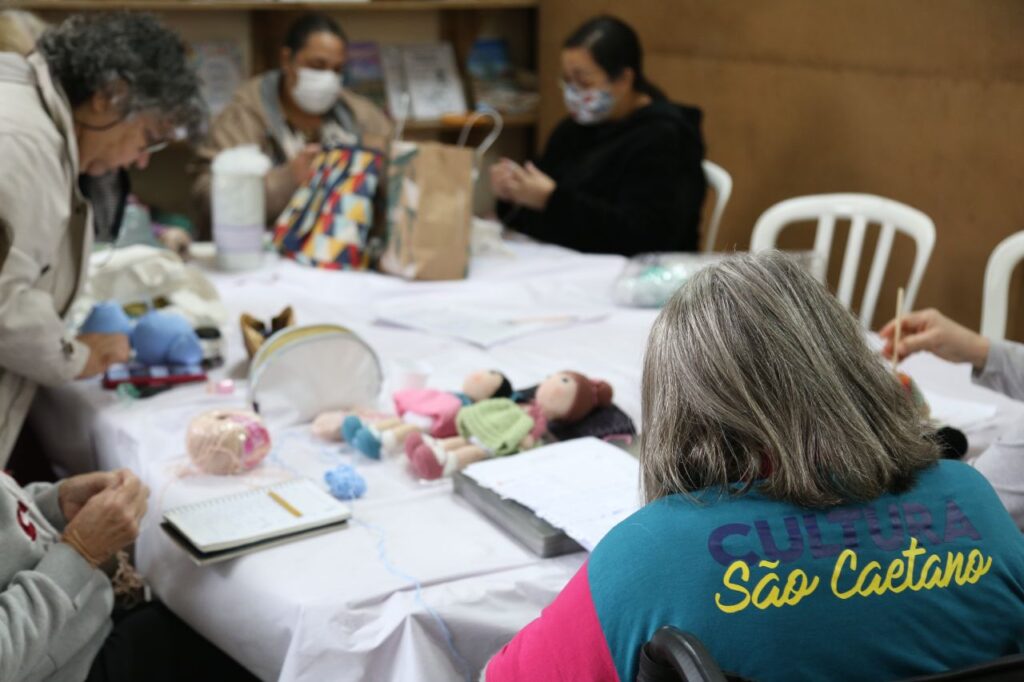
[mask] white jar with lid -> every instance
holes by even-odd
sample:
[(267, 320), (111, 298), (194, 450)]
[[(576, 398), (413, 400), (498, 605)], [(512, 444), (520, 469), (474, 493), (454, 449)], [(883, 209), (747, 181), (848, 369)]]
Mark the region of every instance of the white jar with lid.
[(256, 145), (245, 145), (224, 150), (216, 156), (212, 164), (211, 213), (213, 238), (216, 246), (218, 267), (225, 270), (244, 270), (257, 268), (262, 264), (264, 234), (266, 229), (264, 179), (272, 164), (270, 159), (260, 151)]

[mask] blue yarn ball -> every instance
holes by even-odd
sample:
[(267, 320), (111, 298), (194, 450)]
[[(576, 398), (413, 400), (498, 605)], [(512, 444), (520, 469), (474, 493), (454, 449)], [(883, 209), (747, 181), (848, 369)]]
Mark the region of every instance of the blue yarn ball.
[(365, 479), (351, 466), (342, 464), (326, 472), (324, 477), (332, 495), (340, 500), (353, 500), (361, 497), (366, 493), (367, 487)]

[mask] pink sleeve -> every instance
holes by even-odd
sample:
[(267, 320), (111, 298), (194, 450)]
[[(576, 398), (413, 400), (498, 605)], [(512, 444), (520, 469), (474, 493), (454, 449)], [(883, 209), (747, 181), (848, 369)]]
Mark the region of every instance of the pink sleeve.
[(429, 434), (440, 439), (457, 435), (455, 423), (456, 414), (462, 406), (462, 401), (452, 393), (433, 389), (404, 389), (394, 393), (393, 398), (396, 410), (399, 416), (403, 416), (406, 412), (410, 412), (432, 418), (433, 422)]
[(584, 564), (553, 602), (543, 610), (541, 616), (526, 626), (487, 665), (485, 678), (487, 682), (548, 682), (582, 680), (597, 682), (619, 682), (616, 668), (602, 631), (590, 593), (586, 564)]

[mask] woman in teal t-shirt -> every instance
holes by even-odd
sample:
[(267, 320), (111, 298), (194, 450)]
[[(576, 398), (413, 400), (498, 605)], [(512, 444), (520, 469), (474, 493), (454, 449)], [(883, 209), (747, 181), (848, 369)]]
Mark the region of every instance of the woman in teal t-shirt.
[(646, 506), (610, 532), (550, 607), (489, 662), (486, 682), (568, 680), (634, 681), (641, 647), (664, 624), (697, 634), (724, 669), (757, 681), (894, 680), (968, 666), (1022, 650), (1024, 627), (1024, 539), (982, 475), (960, 462), (940, 461), (931, 428), (921, 421), (903, 389), (866, 345), (858, 323), (825, 289), (784, 255), (776, 253), (731, 258), (696, 275), (665, 307), (651, 333), (644, 366), (641, 471)]

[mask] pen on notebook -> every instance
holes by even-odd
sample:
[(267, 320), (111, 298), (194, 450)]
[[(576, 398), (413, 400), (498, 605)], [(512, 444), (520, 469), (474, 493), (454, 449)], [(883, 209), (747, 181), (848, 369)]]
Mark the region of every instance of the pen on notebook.
[(285, 499), (274, 491), (270, 490), (268, 494), (274, 501), (290, 513), (296, 517), (301, 517), (302, 513)]

